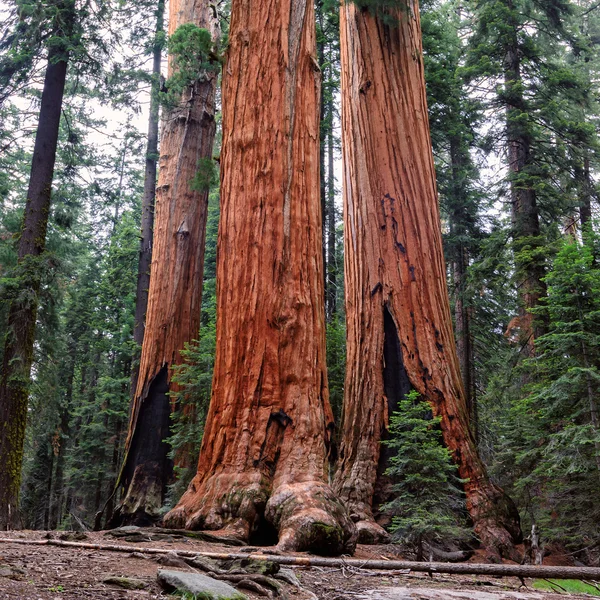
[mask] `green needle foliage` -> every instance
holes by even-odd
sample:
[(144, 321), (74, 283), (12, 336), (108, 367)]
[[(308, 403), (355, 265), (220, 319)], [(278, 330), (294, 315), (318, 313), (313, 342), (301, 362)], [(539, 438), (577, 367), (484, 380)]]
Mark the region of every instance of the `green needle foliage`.
[(508, 439), (511, 446), (520, 446), (522, 450), (516, 452), (516, 460), (522, 471), (516, 485), (517, 493), (523, 498), (530, 498), (530, 517), (542, 527), (546, 536), (570, 546), (585, 545), (600, 534), (600, 507), (597, 501), (597, 494), (600, 487), (600, 428), (598, 418), (600, 402), (600, 273), (593, 254), (599, 243), (598, 235), (590, 234), (595, 244), (583, 245), (576, 241), (565, 241), (555, 259), (553, 268), (547, 277), (548, 296), (544, 306), (537, 309), (548, 314), (551, 325), (549, 331), (537, 340), (538, 356), (526, 362), (524, 368), (531, 378), (535, 378), (527, 396), (513, 405), (511, 423), (518, 424), (518, 437), (513, 434)]
[(383, 507), (384, 512), (393, 517), (390, 528), (394, 541), (416, 546), (418, 560), (423, 559), (424, 543), (443, 543), (449, 541), (465, 540), (468, 536), (464, 518), (464, 495), (460, 488), (464, 482), (458, 477), (449, 450), (442, 444), (442, 435), (439, 426), (441, 419), (433, 417), (429, 403), (419, 400), (419, 392), (411, 391), (399, 404), (398, 410), (390, 417), (390, 439), (383, 443), (395, 452), (386, 473), (393, 481), (394, 499)]
[(182, 94), (208, 71), (217, 71), (221, 68), (220, 60), (215, 52), (215, 46), (211, 38), (210, 32), (191, 23), (187, 23), (178, 27), (168, 40), (168, 51), (173, 63), (173, 75), (165, 82), (165, 88), (161, 95), (161, 103), (167, 108), (172, 108), (180, 105)]

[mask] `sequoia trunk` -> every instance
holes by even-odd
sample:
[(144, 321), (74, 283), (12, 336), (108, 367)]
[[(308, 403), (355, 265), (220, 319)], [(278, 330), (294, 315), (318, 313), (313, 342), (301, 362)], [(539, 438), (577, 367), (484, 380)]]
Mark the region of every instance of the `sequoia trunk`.
[(18, 251), (17, 288), (10, 303), (0, 384), (0, 489), (0, 530), (8, 529), (18, 524), (18, 505), (31, 369), (33, 358), (36, 320), (41, 277), (41, 262), (39, 257), (45, 251), (47, 229), (61, 112), (67, 71), (69, 38), (75, 17), (72, 0), (65, 0), (56, 7), (60, 22), (55, 24), (53, 34), (64, 41), (53, 47), (49, 52), (42, 95), (28, 190)]
[[(144, 182), (144, 192), (142, 202), (141, 229), (136, 296), (136, 301), (134, 331), (134, 340), (137, 346), (141, 347), (144, 338), (145, 322), (150, 282), (154, 220), (159, 133), (159, 115), (160, 109), (159, 100), (161, 65), (164, 30), (164, 13), (165, 5), (164, 0), (159, 0), (157, 8), (157, 20), (153, 53), (152, 83), (149, 115)], [(131, 382), (131, 394), (133, 399), (136, 389), (140, 362), (136, 360), (133, 368)]]
[[(169, 436), (171, 375), (173, 366), (181, 363), (180, 351), (199, 334), (208, 191), (195, 189), (192, 184), (200, 161), (211, 158), (215, 132), (215, 99), (218, 74), (216, 70), (205, 72), (184, 91), (178, 106), (165, 112), (161, 138), (159, 178), (157, 184), (151, 272), (145, 328), (137, 384), (132, 403), (125, 455), (120, 482), (126, 492), (110, 524), (147, 524), (158, 520), (172, 468), (165, 439)], [(180, 24), (192, 23), (211, 32), (214, 40), (218, 37), (218, 22), (216, 12), (207, 0), (171, 0), (170, 5), (169, 33), (173, 33)]]
[(333, 428), (326, 373), (321, 210), (319, 188), (319, 70), (315, 55), (314, 11), (312, 0), (235, 0), (232, 5), (230, 43), (223, 78), (223, 133), (221, 197), (217, 277), (217, 348), (211, 400), (199, 459), (198, 472), (177, 507), (164, 519), (168, 525), (223, 530), (243, 539), (272, 530), (279, 533), (279, 548), (332, 553), (353, 550), (356, 529), (326, 482), (328, 446)]
[(489, 481), (469, 428), (468, 414), (453, 334), (445, 272), (436, 185), (427, 114), (418, 7), (416, 0), (383, 21), (350, 2), (341, 7), (342, 119), (344, 174), (345, 257), (347, 332), (347, 359), (341, 456), (334, 487), (358, 523), (359, 537), (365, 541), (377, 541), (384, 532), (373, 520), (372, 503), (379, 472), (383, 470), (380, 442), (386, 430), (389, 415), (412, 387), (431, 403), (434, 413), (440, 416), (444, 440), (458, 464), (460, 477), (468, 480), (465, 486), (467, 505), (479, 536), (485, 544), (508, 554), (521, 535), (517, 511), (503, 492)]

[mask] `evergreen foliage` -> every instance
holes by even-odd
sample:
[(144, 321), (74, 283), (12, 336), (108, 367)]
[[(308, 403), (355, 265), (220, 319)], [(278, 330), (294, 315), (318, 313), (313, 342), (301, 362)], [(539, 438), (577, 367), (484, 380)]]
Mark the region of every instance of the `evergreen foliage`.
[(417, 560), (423, 560), (424, 544), (463, 540), (468, 538), (465, 522), (465, 510), (463, 493), (460, 489), (462, 481), (458, 477), (449, 450), (443, 446), (439, 425), (441, 418), (432, 417), (430, 403), (419, 400), (419, 393), (413, 391), (399, 402), (398, 409), (391, 415), (389, 429), (390, 439), (382, 442), (393, 451), (386, 474), (392, 478), (394, 499), (383, 507), (384, 512), (392, 517), (390, 529), (395, 541), (416, 546)]
[[(566, 239), (562, 244), (547, 278), (548, 294), (546, 302), (537, 310), (547, 312), (551, 324), (548, 332), (537, 341), (538, 355), (524, 364), (522, 369), (536, 381), (529, 386), (526, 396), (511, 401), (507, 420), (501, 424), (502, 440), (499, 457), (502, 464), (514, 459), (515, 467), (511, 474), (516, 495), (526, 508), (526, 519), (537, 523), (548, 539), (561, 542), (571, 548), (584, 547), (598, 536), (599, 511), (594, 499), (600, 482), (600, 431), (598, 417), (600, 378), (599, 348), (600, 340), (600, 271), (595, 263), (593, 246)], [(598, 236), (593, 234), (594, 243), (598, 244)]]
[(170, 108), (178, 106), (185, 90), (201, 77), (205, 71), (218, 71), (220, 67), (220, 62), (214, 51), (214, 45), (210, 32), (191, 23), (186, 23), (178, 27), (168, 40), (168, 49), (173, 65), (173, 74), (165, 83), (164, 90), (161, 94), (161, 102), (165, 107)]
[[(600, 11), (593, 0), (468, 0), (424, 0), (421, 16), (430, 123), (438, 180), (449, 285), (459, 341), (468, 341), (466, 380), (474, 408), (471, 414), (481, 453), (493, 476), (519, 504), (525, 530), (535, 521), (546, 543), (560, 544), (586, 563), (597, 561), (600, 480), (598, 407), (600, 403), (600, 242), (597, 235), (600, 106), (596, 89), (600, 68)], [(68, 3), (55, 0), (10, 0), (1, 15), (0, 58), (0, 334), (4, 340), (9, 303), (16, 299), (37, 301), (38, 309), (24, 459), (21, 512), (24, 526), (40, 528), (93, 526), (94, 515), (110, 496), (121, 460), (128, 415), (130, 369), (137, 352), (132, 338), (145, 133), (140, 124), (153, 80), (146, 62), (155, 47), (168, 43), (164, 35), (155, 36), (156, 1), (82, 3), (70, 33), (55, 25)], [(397, 453), (389, 469), (398, 496), (387, 505), (396, 539), (416, 547), (464, 538), (464, 508), (458, 479), (428, 406), (411, 394), (391, 420), (390, 449)], [(322, 75), (321, 164), (326, 277), (327, 359), (330, 397), (336, 421), (340, 423), (345, 373), (345, 347), (341, 183), (336, 178), (340, 156), (339, 5), (333, 0), (316, 1), (318, 60)], [(197, 341), (184, 351), (186, 361), (175, 373), (172, 455), (180, 465), (168, 502), (176, 501), (194, 472), (210, 397), (216, 326), (215, 283), (218, 217), (217, 160), (201, 161), (193, 186), (210, 190), (201, 327)], [(50, 49), (57, 59), (69, 51), (70, 65), (62, 114), (46, 249), (40, 257), (17, 265), (17, 250), (40, 100), (39, 71)], [(215, 48), (207, 31), (190, 24), (176, 30), (167, 45), (176, 67), (174, 76), (162, 86), (160, 101), (170, 109), (182, 107), (182, 93), (208, 70), (220, 69), (221, 48)], [(548, 326), (536, 342), (535, 354), (525, 360), (512, 324), (520, 309), (518, 283), (531, 265), (540, 267), (547, 293), (534, 312)], [(511, 212), (511, 188), (534, 190), (540, 221), (539, 235), (521, 235)], [(385, 27), (391, 27), (409, 4), (400, 0), (355, 0), (360, 8), (374, 13)], [(529, 160), (518, 173), (507, 171), (508, 127), (530, 145)], [(520, 78), (507, 77), (507, 50), (516, 49)], [(39, 275), (39, 292), (24, 282)]]

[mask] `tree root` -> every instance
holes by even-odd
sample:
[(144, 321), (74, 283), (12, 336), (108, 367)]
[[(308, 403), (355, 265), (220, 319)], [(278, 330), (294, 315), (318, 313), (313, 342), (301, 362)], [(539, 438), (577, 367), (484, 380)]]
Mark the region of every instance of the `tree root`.
[(199, 485), (195, 479), (182, 497), (177, 506), (164, 517), (163, 526), (173, 528), (183, 528), (191, 530), (211, 530), (214, 536), (239, 540), (247, 542), (259, 523), (267, 501), (267, 490), (258, 473), (247, 474), (246, 481), (240, 481), (240, 474), (220, 473), (209, 478)]
[(382, 544), (386, 544), (391, 542), (391, 538), (388, 532), (379, 525), (373, 520), (359, 520), (356, 524), (358, 538), (357, 542), (361, 544), (373, 545)]
[(177, 506), (164, 517), (163, 524), (167, 527), (184, 527), (188, 529), (212, 529), (212, 535), (222, 538), (249, 541), (250, 537), (259, 527), (263, 517), (279, 532), (278, 551), (310, 551), (325, 555), (338, 555), (344, 553), (353, 553), (356, 543), (356, 528), (329, 486), (319, 480), (280, 485), (267, 501), (268, 487), (254, 473), (247, 482), (240, 483), (238, 474), (234, 476), (222, 473), (209, 478), (199, 486), (192, 484)]
[(321, 482), (310, 481), (301, 483), (282, 484), (270, 498), (266, 507), (265, 516), (279, 532), (278, 551), (310, 551), (322, 555), (336, 555), (354, 552), (357, 537), (355, 525), (348, 516), (343, 506), (337, 499), (329, 486)]

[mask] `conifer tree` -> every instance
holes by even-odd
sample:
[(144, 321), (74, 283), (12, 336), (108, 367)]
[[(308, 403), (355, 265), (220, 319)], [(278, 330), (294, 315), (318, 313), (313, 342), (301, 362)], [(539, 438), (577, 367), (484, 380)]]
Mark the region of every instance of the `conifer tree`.
[(390, 418), (390, 438), (383, 443), (392, 451), (386, 474), (392, 478), (393, 499), (383, 507), (384, 512), (392, 518), (390, 529), (393, 540), (416, 546), (416, 560), (423, 560), (425, 545), (450, 541), (455, 543), (468, 539), (469, 534), (465, 526), (466, 509), (461, 486), (465, 483), (457, 477), (456, 468), (449, 451), (443, 444), (440, 428), (441, 417), (432, 418), (430, 404), (419, 400), (418, 394), (413, 390), (399, 402), (398, 409)]
[(164, 519), (169, 525), (219, 530), (247, 541), (253, 534), (277, 533), (279, 548), (333, 554), (355, 548), (355, 528), (327, 483), (327, 454), (333, 428), (326, 374), (321, 212), (319, 193), (319, 100), (320, 80), (316, 54), (314, 11), (311, 0), (284, 0), (274, 4), (261, 0), (232, 2), (230, 42), (223, 75), (223, 142), (217, 278), (217, 330), (215, 366), (211, 398), (196, 476), (176, 507)]
[(73, 37), (76, 30), (75, 4), (70, 0), (61, 0), (48, 6), (51, 33), (35, 143), (23, 222), (19, 243), (18, 262), (11, 293), (0, 383), (0, 463), (4, 466), (0, 471), (0, 529), (10, 528), (18, 523), (18, 504), (30, 378), (41, 275), (45, 245), (59, 127), (69, 54), (74, 42)]

